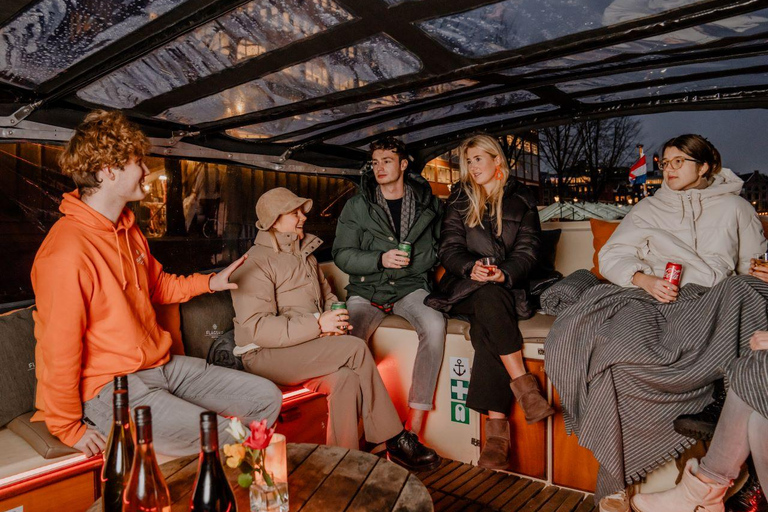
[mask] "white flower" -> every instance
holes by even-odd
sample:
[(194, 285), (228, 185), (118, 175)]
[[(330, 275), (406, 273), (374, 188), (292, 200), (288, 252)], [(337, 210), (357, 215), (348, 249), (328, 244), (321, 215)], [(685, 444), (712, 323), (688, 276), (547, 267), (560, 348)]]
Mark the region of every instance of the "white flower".
[(238, 418), (231, 418), (230, 421), (229, 426), (226, 430), (238, 443), (242, 443), (248, 436), (248, 432)]

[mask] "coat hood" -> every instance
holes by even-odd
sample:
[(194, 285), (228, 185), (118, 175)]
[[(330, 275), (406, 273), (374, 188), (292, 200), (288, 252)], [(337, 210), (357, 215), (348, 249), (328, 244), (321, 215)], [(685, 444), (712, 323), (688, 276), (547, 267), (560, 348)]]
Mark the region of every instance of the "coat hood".
[(117, 231), (130, 229), (135, 223), (135, 217), (132, 211), (128, 208), (124, 208), (115, 224), (82, 201), (78, 190), (72, 192), (63, 194), (63, 199), (59, 209), (66, 217), (92, 229), (110, 234)]
[(674, 191), (664, 182), (659, 190), (651, 197), (647, 198), (648, 202), (654, 206), (666, 211), (677, 211), (684, 217), (690, 208), (694, 220), (699, 218), (706, 202), (727, 195), (740, 196), (744, 181), (729, 169), (723, 168), (720, 172), (710, 179), (710, 185), (704, 189), (694, 189), (683, 191)]

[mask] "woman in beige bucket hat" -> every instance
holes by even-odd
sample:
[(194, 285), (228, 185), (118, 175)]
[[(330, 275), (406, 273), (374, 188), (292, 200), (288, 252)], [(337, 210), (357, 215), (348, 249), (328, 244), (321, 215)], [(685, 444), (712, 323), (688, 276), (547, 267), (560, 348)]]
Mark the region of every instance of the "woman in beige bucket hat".
[(424, 470), (438, 466), (441, 460), (434, 451), (421, 444), (415, 434), (404, 429), (375, 365), (373, 357), (364, 341), (346, 333), (348, 314), (345, 309), (330, 311), (331, 304), (337, 300), (312, 253), (322, 245), (322, 240), (304, 232), (303, 227), (313, 200), (299, 197), (286, 188), (275, 188), (262, 195), (256, 206), (258, 234), (245, 262), (229, 279), (239, 287), (232, 294), (235, 311), (235, 354), (241, 357), (246, 370), (282, 385), (302, 385), (308, 389), (327, 395), (329, 410), (327, 444), (355, 449), (359, 448), (358, 417), (362, 416), (366, 440), (377, 444), (385, 441), (390, 458), (413, 470)]

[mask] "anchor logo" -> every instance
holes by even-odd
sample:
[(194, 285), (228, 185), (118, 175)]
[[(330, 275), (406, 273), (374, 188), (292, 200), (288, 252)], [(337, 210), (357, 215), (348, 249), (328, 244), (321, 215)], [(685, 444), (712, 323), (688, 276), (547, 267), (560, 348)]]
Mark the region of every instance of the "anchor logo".
[(458, 376), (462, 376), (466, 373), (466, 369), (465, 371), (464, 366), (461, 359), (460, 359), (456, 362), (454, 371)]

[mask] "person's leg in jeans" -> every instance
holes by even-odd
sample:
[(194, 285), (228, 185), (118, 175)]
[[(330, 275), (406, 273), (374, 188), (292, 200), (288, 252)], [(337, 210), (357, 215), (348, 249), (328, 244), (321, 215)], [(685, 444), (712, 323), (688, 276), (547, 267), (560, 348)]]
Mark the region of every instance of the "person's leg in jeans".
[(750, 453), (749, 427), (751, 418), (754, 412), (752, 408), (744, 402), (731, 390), (727, 395), (712, 441), (706, 455), (702, 460), (697, 474), (719, 484), (728, 485), (737, 478), (743, 465)]
[(349, 324), (353, 327), (350, 334), (364, 340), (366, 343), (370, 343), (370, 338), (386, 316), (386, 313), (374, 306), (367, 300), (362, 297), (353, 295), (347, 298), (346, 303), (349, 314)]
[(750, 417), (748, 432), (750, 448), (758, 480), (763, 485), (768, 485), (768, 419), (755, 410)]
[(418, 335), (419, 343), (414, 363), (411, 386), (409, 394), (409, 413), (406, 428), (418, 434), (421, 430), (426, 412), (433, 409), (434, 396), (445, 347), (446, 321), (443, 314), (424, 304), (424, 300), (429, 293), (425, 290), (421, 289), (412, 292), (394, 304), (393, 313), (405, 318), (415, 329)]
[[(165, 455), (180, 456), (195, 454), (199, 452), (199, 414), (210, 409), (219, 414), (219, 435), (221, 444), (235, 442), (225, 430), (229, 420), (223, 416), (236, 416), (246, 424), (264, 419), (271, 425), (275, 422), (280, 411), (282, 396), (278, 388), (272, 383), (264, 379), (247, 373), (211, 365), (201, 359), (174, 355), (166, 365), (128, 375), (129, 398), (131, 408), (146, 405), (153, 409), (153, 435), (156, 451)], [(109, 431), (112, 413), (112, 384), (108, 383), (95, 398), (84, 404), (84, 414), (105, 434)]]
[[(373, 443), (380, 443), (397, 435), (403, 430), (403, 426), (378, 372), (371, 354), (364, 341), (352, 336), (329, 336), (312, 340), (295, 346), (271, 349), (265, 348), (245, 354), (242, 361), (248, 371), (270, 379), (279, 384), (291, 385), (302, 384), (317, 392), (329, 392), (329, 417), (328, 444), (343, 444), (347, 448), (357, 447), (357, 408), (358, 392), (362, 398), (361, 412), (367, 440)], [(340, 371), (345, 375), (334, 375)], [(355, 376), (349, 375), (349, 369)]]

